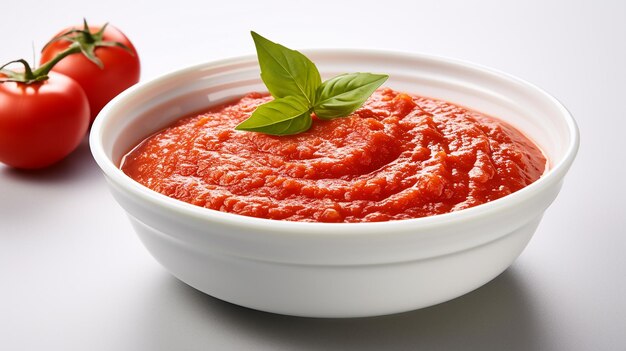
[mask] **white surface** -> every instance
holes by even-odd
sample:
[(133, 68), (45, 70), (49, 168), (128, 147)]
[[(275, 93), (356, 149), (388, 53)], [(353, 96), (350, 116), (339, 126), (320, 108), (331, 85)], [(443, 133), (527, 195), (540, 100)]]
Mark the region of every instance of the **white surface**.
[(512, 125), (519, 127), (537, 142), (550, 160), (551, 169), (531, 185), (505, 198), (474, 208), (435, 217), (380, 223), (355, 224), (303, 223), (259, 219), (206, 210), (151, 191), (125, 175), (118, 167), (122, 156), (139, 142), (180, 118), (222, 101), (263, 89), (255, 56), (215, 61), (183, 69), (137, 85), (121, 94), (101, 111), (91, 129), (90, 145), (94, 158), (105, 174), (114, 198), (128, 213), (134, 228), (151, 254), (173, 275), (213, 297), (258, 310), (305, 317), (364, 317), (403, 312), (431, 306), (463, 295), (490, 281), (501, 273), (515, 260), (531, 238), (545, 210), (554, 199), (578, 149), (578, 131), (568, 111), (555, 99), (529, 83), (507, 75), (463, 62), (425, 55), (359, 50), (311, 50), (306, 53), (316, 64), (323, 77), (351, 71), (384, 72), (390, 76), (386, 84), (394, 88), (457, 103), (487, 114), (499, 116)]
[(218, 301), (181, 284), (162, 269), (141, 246), (123, 213), (106, 190), (103, 177), (91, 158), (86, 142), (63, 163), (42, 173), (21, 173), (0, 167), (0, 349), (17, 350), (267, 349), (409, 349), (418, 347), (443, 349), (572, 350), (617, 350), (626, 347), (623, 327), (626, 323), (626, 226), (623, 183), (626, 173), (622, 152), (626, 118), (622, 105), (626, 75), (626, 24), (623, 20), (626, 4), (619, 2), (524, 1), (520, 3), (443, 1), (418, 4), (363, 1), (344, 4), (336, 1), (313, 5), (300, 2), (253, 2), (249, 7), (233, 2), (209, 4), (205, 2), (158, 6), (148, 2), (110, 1), (85, 5), (75, 1), (44, 10), (38, 5), (15, 2), (4, 4), (0, 29), (4, 36), (0, 62), (31, 55), (31, 40), (39, 47), (56, 31), (85, 17), (94, 22), (109, 21), (126, 32), (141, 54), (144, 79), (199, 62), (253, 53), (250, 29), (294, 48), (319, 47), (367, 47), (426, 52), (470, 60), (520, 76), (551, 92), (568, 107), (580, 125), (583, 146), (556, 202), (551, 206), (530, 245), (508, 271), (486, 286), (457, 300), (423, 310), (394, 316), (353, 320), (320, 320), (283, 317), (244, 309)]

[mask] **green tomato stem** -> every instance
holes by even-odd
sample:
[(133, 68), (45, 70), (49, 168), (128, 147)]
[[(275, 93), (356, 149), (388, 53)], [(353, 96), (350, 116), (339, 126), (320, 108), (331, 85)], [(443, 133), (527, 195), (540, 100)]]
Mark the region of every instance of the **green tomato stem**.
[[(101, 29), (95, 33), (91, 33), (86, 20), (84, 18), (83, 23), (84, 29), (72, 29), (54, 38), (43, 47), (45, 48), (52, 43), (61, 40), (65, 40), (72, 43), (64, 50), (55, 55), (52, 59), (33, 70), (26, 61), (22, 59), (12, 61), (0, 67), (1, 73), (7, 76), (7, 78), (0, 77), (0, 83), (7, 82), (16, 82), (26, 84), (31, 84), (43, 81), (48, 79), (48, 74), (57, 63), (66, 57), (73, 54), (82, 53), (87, 58), (102, 69), (103, 65), (95, 54), (95, 49), (99, 47), (120, 47), (134, 55), (131, 49), (121, 43), (113, 41), (103, 41), (104, 31), (108, 24), (103, 25)], [(3, 68), (12, 63), (21, 63), (24, 67), (24, 72), (19, 72), (5, 69)]]
[(33, 78), (41, 77), (42, 76), (46, 76), (53, 67), (60, 61), (64, 58), (72, 54), (79, 53), (81, 52), (80, 47), (73, 45), (71, 45), (63, 51), (59, 53), (50, 60), (45, 63), (39, 67), (34, 71), (32, 73), (34, 77)]
[[(31, 84), (40, 82), (48, 79), (48, 74), (53, 67), (61, 60), (70, 55), (81, 52), (80, 46), (75, 45), (71, 45), (63, 51), (59, 53), (49, 61), (45, 63), (33, 71), (26, 60), (22, 59), (12, 61), (0, 67), (1, 72), (9, 77), (0, 79), (0, 83), (7, 82), (16, 82), (26, 84)], [(5, 70), (1, 69), (12, 63), (21, 63), (24, 67), (24, 72), (18, 72), (10, 70)]]
[(83, 40), (88, 44), (92, 44), (96, 42), (96, 40), (90, 30), (87, 22), (85, 18), (84, 17), (83, 22), (84, 27), (82, 32), (81, 33), (83, 36)]

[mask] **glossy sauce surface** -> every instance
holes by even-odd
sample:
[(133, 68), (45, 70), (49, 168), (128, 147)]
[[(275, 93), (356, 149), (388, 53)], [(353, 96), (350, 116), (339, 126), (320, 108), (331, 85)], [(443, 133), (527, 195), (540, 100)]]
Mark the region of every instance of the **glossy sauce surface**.
[(205, 113), (180, 119), (169, 127), (149, 137), (125, 156), (121, 168), (127, 175), (149, 188), (174, 198), (211, 209), (249, 216), (279, 220), (325, 222), (366, 222), (408, 219), (452, 212), (495, 200), (518, 190), (537, 180), (545, 172), (546, 160), (539, 148), (519, 131), (502, 121), (447, 102), (397, 92), (390, 89), (378, 89), (362, 107), (349, 117), (327, 121), (315, 120), (310, 130), (299, 135), (279, 137), (234, 130), (235, 126), (248, 117), (258, 105), (271, 100), (268, 96), (252, 92), (238, 101), (212, 108)]

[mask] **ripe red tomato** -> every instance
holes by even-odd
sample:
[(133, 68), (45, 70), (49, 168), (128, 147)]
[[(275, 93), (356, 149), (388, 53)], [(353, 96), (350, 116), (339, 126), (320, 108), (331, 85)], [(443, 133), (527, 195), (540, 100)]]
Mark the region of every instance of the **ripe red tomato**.
[(41, 82), (29, 84), (13, 82), (6, 82), (0, 83), (0, 162), (16, 168), (33, 169), (46, 167), (62, 159), (74, 150), (84, 137), (89, 126), (90, 117), (87, 97), (80, 85), (72, 79), (61, 74), (49, 72), (49, 79)]
[[(87, 95), (91, 111), (91, 122), (108, 102), (121, 92), (139, 81), (140, 73), (140, 63), (138, 55), (133, 45), (125, 35), (115, 27), (108, 25), (105, 29), (102, 40), (124, 44), (130, 51), (114, 46), (103, 46), (95, 48), (95, 56), (103, 63), (103, 69), (82, 54), (74, 54), (66, 57), (54, 66), (53, 71), (67, 75), (79, 83)], [(49, 43), (43, 50), (40, 62), (42, 64), (50, 60), (56, 55), (67, 48), (71, 43), (65, 40), (59, 40)], [(65, 28), (57, 36), (73, 29), (82, 30), (81, 26)], [(94, 33), (100, 30), (102, 26), (89, 26), (90, 32)]]

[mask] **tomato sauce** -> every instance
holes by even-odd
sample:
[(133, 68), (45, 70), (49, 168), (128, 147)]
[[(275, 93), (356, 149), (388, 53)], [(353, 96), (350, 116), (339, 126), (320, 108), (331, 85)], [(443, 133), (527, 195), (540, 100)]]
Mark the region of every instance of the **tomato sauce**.
[(546, 160), (540, 149), (519, 131), (504, 122), (474, 111), (443, 101), (397, 92), (390, 89), (379, 89), (351, 116), (327, 121), (315, 120), (310, 131), (292, 136), (274, 136), (235, 130), (235, 126), (250, 116), (257, 106), (272, 99), (267, 95), (251, 93), (235, 102), (212, 108), (204, 113), (182, 119), (145, 140), (125, 156), (120, 168), (130, 177), (149, 188), (166, 195), (195, 205), (235, 214), (279, 220), (318, 222), (369, 222), (408, 219), (436, 215), (464, 209), (492, 201), (512, 193), (536, 181), (546, 170)]

